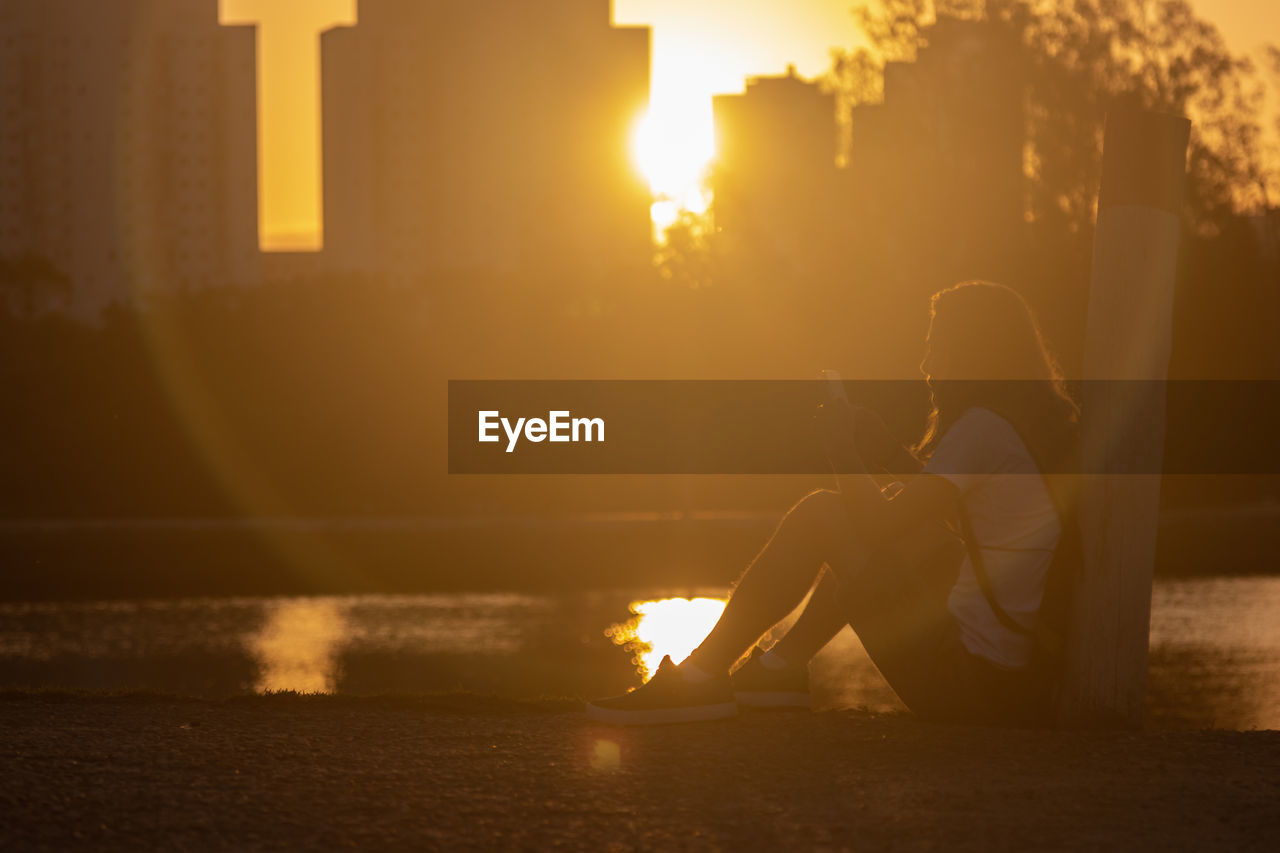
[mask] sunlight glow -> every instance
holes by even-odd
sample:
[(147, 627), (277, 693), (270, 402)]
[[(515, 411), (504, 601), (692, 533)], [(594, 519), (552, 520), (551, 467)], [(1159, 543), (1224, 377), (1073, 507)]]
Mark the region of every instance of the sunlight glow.
[(695, 599), (674, 598), (633, 602), (629, 608), (634, 617), (623, 623), (613, 625), (606, 633), (615, 643), (635, 652), (635, 662), (639, 673), (645, 681), (656, 671), (664, 656), (669, 655), (673, 662), (680, 663), (704, 639), (719, 618), (725, 606), (723, 599), (700, 597)]
[(655, 237), (659, 243), (665, 230), (678, 220), (682, 211), (688, 211), (697, 215), (705, 214), (710, 204), (710, 194), (706, 184), (707, 172), (715, 149), (709, 108), (700, 108), (696, 102), (678, 102), (663, 109), (654, 109), (639, 122), (633, 142), (635, 160), (648, 181), (655, 200), (650, 210)]
[(655, 197), (684, 201), (701, 194), (701, 186), (714, 151), (714, 141), (709, 109), (700, 109), (683, 104), (676, 104), (664, 109), (654, 109), (641, 120), (636, 131), (635, 142), (636, 159)]

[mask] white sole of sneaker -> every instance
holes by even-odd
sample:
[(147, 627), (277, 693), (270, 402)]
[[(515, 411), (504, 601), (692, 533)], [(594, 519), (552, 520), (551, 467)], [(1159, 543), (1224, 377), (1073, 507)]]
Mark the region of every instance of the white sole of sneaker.
[(735, 691), (734, 696), (738, 704), (745, 707), (758, 708), (803, 708), (808, 709), (812, 706), (809, 692), (785, 692), (779, 691), (757, 692)]
[(707, 721), (728, 718), (738, 714), (738, 706), (736, 702), (718, 704), (644, 710), (620, 710), (601, 707), (588, 703), (586, 707), (587, 716), (595, 720), (616, 725), (651, 725)]

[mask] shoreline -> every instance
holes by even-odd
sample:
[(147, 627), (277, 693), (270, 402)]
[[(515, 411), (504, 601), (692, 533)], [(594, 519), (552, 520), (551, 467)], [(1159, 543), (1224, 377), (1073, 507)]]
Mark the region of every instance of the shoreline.
[[(0, 519), (0, 556), (12, 569), (0, 594), (0, 602), (120, 600), (124, 599), (363, 594), (418, 594), (494, 591), (545, 592), (644, 585), (669, 588), (728, 585), (754, 557), (784, 511), (777, 510), (602, 512), (568, 516), (376, 517), (216, 519)], [(1157, 579), (1276, 575), (1276, 524), (1280, 506), (1260, 503), (1242, 509), (1168, 510), (1162, 513), (1154, 573)]]

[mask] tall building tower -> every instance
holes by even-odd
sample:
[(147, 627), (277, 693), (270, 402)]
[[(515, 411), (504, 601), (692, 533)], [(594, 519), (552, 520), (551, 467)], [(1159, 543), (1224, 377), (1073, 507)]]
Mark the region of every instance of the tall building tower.
[(591, 277), (649, 262), (650, 252), (649, 191), (631, 157), (631, 137), (648, 104), (649, 29), (612, 27), (610, 0), (473, 0), (467, 3), (408, 0), (361, 0), (358, 25), (332, 29), (322, 35), (324, 242), (327, 268), (370, 273), (406, 280), (447, 273), (497, 274), (536, 270), (552, 276)]
[(152, 290), (255, 282), (258, 278), (257, 165), (255, 29), (218, 26), (218, 0), (0, 0), (0, 256), (42, 256), (68, 277), (72, 287), (70, 308), (89, 317), (113, 300), (144, 298)]
[(714, 224), (733, 254), (748, 253), (755, 263), (765, 262), (772, 273), (813, 271), (828, 264), (839, 229), (843, 199), (836, 159), (838, 138), (834, 95), (822, 92), (818, 84), (797, 78), (793, 66), (785, 76), (752, 78), (742, 94), (713, 96), (716, 155), (712, 173)]
[(1014, 50), (988, 22), (942, 18), (922, 33), (925, 42), (914, 63), (890, 63), (885, 67), (883, 104), (858, 106), (852, 111), (850, 163), (857, 230), (883, 262), (883, 274), (897, 273), (928, 291), (960, 279), (985, 277), (1008, 281), (1019, 261), (1023, 222), (1024, 81), (1014, 62)]

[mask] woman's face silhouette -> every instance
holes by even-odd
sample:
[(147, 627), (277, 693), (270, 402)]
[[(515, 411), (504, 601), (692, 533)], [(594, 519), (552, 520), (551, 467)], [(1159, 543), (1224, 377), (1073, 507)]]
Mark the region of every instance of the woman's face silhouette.
[(925, 353), (919, 367), (927, 383), (935, 379), (948, 379), (948, 349), (945, 335), (939, 334), (939, 325), (936, 318), (931, 322), (926, 341)]

